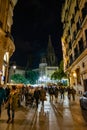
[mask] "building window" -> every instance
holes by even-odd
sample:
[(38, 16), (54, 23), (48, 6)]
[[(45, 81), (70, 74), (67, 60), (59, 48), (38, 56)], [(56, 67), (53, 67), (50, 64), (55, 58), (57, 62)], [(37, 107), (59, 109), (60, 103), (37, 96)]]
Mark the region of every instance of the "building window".
[(70, 66), (73, 62), (73, 58), (71, 53), (70, 58)]
[(73, 33), (73, 40), (77, 39), (76, 38), (76, 34), (77, 34), (75, 30)]
[(77, 33), (79, 31), (80, 27), (79, 22), (77, 22)]
[(74, 50), (74, 58), (75, 60), (78, 56), (78, 46), (76, 46), (76, 48)]
[(87, 41), (87, 28), (85, 31), (86, 43)]
[(69, 49), (71, 49), (71, 42), (69, 42)]
[(68, 31), (68, 35), (70, 35), (70, 28)]
[(75, 23), (74, 20), (74, 15), (71, 20), (71, 26)]
[(79, 45), (79, 51), (81, 55), (82, 51), (83, 53), (84, 47), (83, 39), (81, 38), (78, 45)]
[(79, 6), (77, 0), (76, 2), (75, 13), (76, 14), (79, 9)]
[(85, 67), (85, 63), (83, 61), (82, 65), (83, 69)]
[(85, 16), (86, 18), (87, 12), (87, 3), (86, 1), (84, 8), (82, 10), (82, 15), (84, 21)]

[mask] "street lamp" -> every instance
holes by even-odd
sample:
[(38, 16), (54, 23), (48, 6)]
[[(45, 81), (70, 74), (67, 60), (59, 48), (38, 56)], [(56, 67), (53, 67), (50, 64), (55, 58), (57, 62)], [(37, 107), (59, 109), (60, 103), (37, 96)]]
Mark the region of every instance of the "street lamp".
[(77, 84), (77, 74), (74, 70), (73, 75), (74, 79), (74, 83)]
[(73, 72), (73, 77), (76, 78), (77, 76), (76, 72)]
[(17, 65), (13, 65), (13, 68), (15, 74), (16, 66)]

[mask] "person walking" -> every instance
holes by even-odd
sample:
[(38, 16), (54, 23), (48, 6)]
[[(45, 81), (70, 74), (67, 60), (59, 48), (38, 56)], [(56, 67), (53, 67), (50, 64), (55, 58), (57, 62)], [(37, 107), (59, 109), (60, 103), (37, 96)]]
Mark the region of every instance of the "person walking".
[(84, 91), (84, 88), (81, 83), (80, 81), (77, 85), (78, 91), (78, 93), (81, 97)]
[(2, 110), (1, 111), (2, 106), (5, 102), (6, 100), (6, 96), (5, 89), (4, 89), (2, 84), (0, 84), (0, 116), (1, 118), (1, 114)]
[(41, 86), (40, 95), (40, 99), (42, 103), (42, 106), (44, 106), (44, 102), (46, 99), (46, 92), (44, 88), (42, 87), (44, 86)]
[(56, 104), (58, 101), (58, 90), (57, 85), (54, 90), (55, 102)]
[(10, 87), (7, 85), (6, 89), (5, 87), (6, 95), (6, 100), (7, 102), (9, 97), (10, 91)]
[(38, 105), (40, 97), (40, 93), (38, 89), (38, 87), (37, 87), (34, 92), (34, 96), (36, 103), (36, 108), (38, 108)]
[(71, 94), (72, 94), (70, 86), (68, 86), (67, 88), (67, 92), (68, 96), (67, 94), (69, 100), (71, 100)]
[(54, 93), (54, 89), (52, 85), (50, 85), (48, 91), (49, 89), (50, 101), (53, 101)]
[(62, 85), (59, 90), (60, 91), (61, 99), (65, 99), (64, 98), (65, 89)]
[(74, 102), (75, 100), (76, 90), (72, 87), (71, 88), (72, 98)]
[(14, 123), (15, 111), (18, 105), (18, 93), (16, 89), (16, 86), (13, 85), (9, 95), (8, 102), (7, 112), (8, 118), (7, 123)]

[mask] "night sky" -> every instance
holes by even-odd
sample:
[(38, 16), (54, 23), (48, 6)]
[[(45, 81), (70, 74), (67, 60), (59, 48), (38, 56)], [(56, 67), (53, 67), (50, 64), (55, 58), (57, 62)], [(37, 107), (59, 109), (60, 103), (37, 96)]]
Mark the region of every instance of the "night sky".
[(10, 60), (12, 61), (16, 61), (16, 64), (19, 66), (26, 67), (27, 63), (27, 59), (29, 59), (29, 57), (33, 57), (31, 58), (32, 64), (31, 68), (37, 68), (39, 67), (40, 59), (46, 52), (47, 48), (48, 38), (49, 35), (51, 35), (52, 41), (53, 46), (59, 63), (62, 58), (62, 54), (61, 39), (62, 32), (61, 15), (60, 17), (61, 13), (62, 4), (64, 0), (26, 0), (18, 0), (18, 2), (14, 9), (13, 23), (12, 28), (12, 33), (14, 40), (16, 48), (16, 50)]

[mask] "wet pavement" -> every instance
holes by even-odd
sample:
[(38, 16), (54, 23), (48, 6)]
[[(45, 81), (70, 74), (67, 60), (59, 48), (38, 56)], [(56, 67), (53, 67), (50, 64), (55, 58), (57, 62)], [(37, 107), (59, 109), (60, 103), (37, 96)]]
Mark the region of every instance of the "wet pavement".
[(59, 100), (57, 104), (55, 105), (54, 101), (53, 104), (54, 107), (52, 108), (56, 108), (54, 110), (56, 113), (58, 122), (61, 130), (86, 130), (87, 128), (87, 122), (85, 122), (85, 120), (83, 118), (79, 102), (79, 98), (77, 95), (76, 100), (77, 101), (72, 101), (74, 100), (70, 101), (68, 99), (66, 95), (64, 100), (63, 100), (59, 98)]
[(60, 130), (58, 124), (54, 111), (49, 101), (49, 100), (45, 102), (44, 107), (40, 106), (37, 113), (37, 117), (36, 122), (33, 129), (36, 130), (53, 130), (55, 125), (55, 130)]
[(0, 130), (55, 130), (87, 130), (87, 124), (83, 118), (79, 104), (79, 98), (74, 101), (68, 101), (67, 97), (66, 95), (64, 100), (59, 98), (57, 103), (53, 102), (55, 101), (51, 102), (50, 103), (49, 96), (47, 96), (47, 101), (45, 101), (44, 106), (44, 108), (40, 102), (39, 107), (37, 110), (35, 106), (31, 107), (25, 107), (24, 105), (17, 110), (15, 114), (15, 120), (14, 124), (9, 123), (6, 123), (7, 119), (7, 116), (6, 109), (3, 109), (2, 116), (0, 120)]

